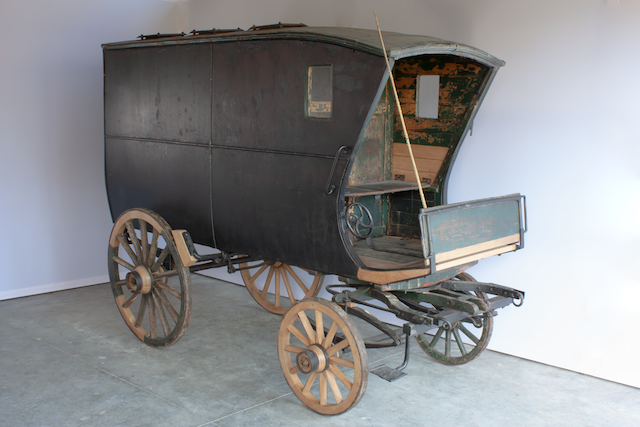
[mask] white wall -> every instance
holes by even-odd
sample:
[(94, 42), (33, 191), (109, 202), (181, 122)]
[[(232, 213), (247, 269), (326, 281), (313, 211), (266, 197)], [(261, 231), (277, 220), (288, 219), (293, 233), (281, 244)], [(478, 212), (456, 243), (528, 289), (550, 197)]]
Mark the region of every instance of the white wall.
[(640, 129), (638, 125), (640, 90), (636, 75), (640, 65), (640, 3), (636, 0), (482, 0), (395, 0), (307, 1), (193, 0), (189, 4), (189, 28), (231, 28), (280, 22), (302, 22), (309, 25), (375, 28), (372, 10), (376, 9), (383, 30), (429, 35), (465, 43), (485, 50), (508, 62), (500, 71), (476, 120), (473, 136), (466, 139), (453, 171), (449, 189), (449, 202), (455, 202), (518, 192), (527, 195), (530, 232), (526, 234), (526, 247), (522, 251), (483, 261), (469, 272), (478, 278), (527, 291), (524, 307), (503, 309), (497, 317), (490, 349), (640, 387), (640, 369), (637, 364), (640, 342), (635, 326), (640, 324), (640, 309), (635, 301), (640, 294), (640, 278), (633, 265), (640, 255), (640, 222), (636, 220), (640, 206)]
[(0, 56), (0, 222), (3, 228), (0, 252), (3, 268), (0, 277), (0, 300), (107, 281), (107, 242), (111, 226), (105, 191), (103, 150), (102, 57), (101, 43), (132, 39), (142, 33), (177, 31), (184, 22), (180, 5), (159, 0), (55, 0), (7, 0), (0, 4)]
[(640, 132), (637, 122), (640, 91), (636, 75), (640, 65), (640, 3), (636, 0), (448, 0), (326, 0), (321, 2), (298, 0), (194, 0), (177, 3), (149, 0), (121, 1), (12, 1), (0, 5), (0, 27), (5, 35), (0, 43), (0, 141), (3, 150), (0, 159), (0, 217), (5, 227), (0, 257), (6, 266), (0, 278), (0, 299), (53, 288), (106, 281), (106, 244), (111, 225), (104, 190), (102, 146), (102, 72), (100, 43), (133, 38), (141, 33), (169, 32), (211, 28), (232, 28), (281, 22), (303, 22), (309, 25), (375, 28), (372, 12), (376, 8), (383, 30), (429, 35), (463, 42), (490, 52), (508, 63), (497, 77), (475, 122), (474, 135), (466, 140), (453, 171), (449, 195), (452, 202), (517, 192), (527, 195), (530, 231), (523, 251), (483, 261), (470, 272), (479, 279), (516, 287), (528, 292), (524, 307), (503, 309), (497, 317), (491, 349), (640, 387), (640, 370), (637, 366), (640, 343), (635, 326), (640, 324), (640, 310), (635, 302), (640, 291), (640, 279), (633, 266), (640, 253), (640, 223), (634, 220), (640, 207)]

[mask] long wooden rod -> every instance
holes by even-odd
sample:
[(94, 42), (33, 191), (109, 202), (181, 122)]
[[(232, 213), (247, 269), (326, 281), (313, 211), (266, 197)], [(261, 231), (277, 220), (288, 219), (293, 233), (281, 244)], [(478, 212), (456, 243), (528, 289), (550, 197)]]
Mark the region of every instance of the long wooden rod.
[(374, 11), (374, 15), (381, 42), (387, 68), (392, 85), (396, 103), (400, 118), (405, 139), (414, 171), (417, 184), (423, 207), (426, 210), (427, 206), (418, 171), (412, 149), (401, 107), (397, 92), (391, 68), (389, 62), (383, 38), (375, 10)]

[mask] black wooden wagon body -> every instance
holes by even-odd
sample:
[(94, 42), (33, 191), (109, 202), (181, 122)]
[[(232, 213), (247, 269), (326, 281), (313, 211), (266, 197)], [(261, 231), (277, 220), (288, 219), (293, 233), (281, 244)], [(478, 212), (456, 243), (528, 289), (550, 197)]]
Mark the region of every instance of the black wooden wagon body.
[[(456, 328), (466, 322), (483, 330), (480, 340), (469, 335), (478, 354), (488, 343), (487, 326), (495, 309), (522, 298), (524, 293), (492, 284), (478, 284), (461, 272), (482, 258), (515, 250), (523, 246), (524, 200), (520, 194), (447, 206), (447, 182), (456, 154), (502, 61), (475, 48), (424, 36), (383, 33), (420, 181), (418, 184), (402, 131), (378, 32), (366, 30), (278, 25), (248, 30), (195, 32), (189, 36), (141, 36), (142, 40), (104, 45), (105, 129), (106, 184), (114, 226), (109, 247), (110, 276), (118, 306), (129, 327), (147, 344), (159, 346), (175, 343), (185, 331), (191, 310), (189, 271), (220, 266), (242, 271), (245, 283), (260, 305), (284, 315), (279, 351), (286, 379), (303, 402), (320, 413), (340, 413), (355, 405), (365, 391), (367, 366), (364, 346), (344, 310), (382, 329), (396, 345), (417, 334), (427, 352), (440, 340), (437, 332), (427, 343), (425, 332), (434, 328), (462, 353), (455, 358), (449, 348), (437, 353), (443, 363), (461, 363), (470, 359)], [(404, 339), (356, 306), (372, 299), (380, 300), (399, 318), (407, 321)], [(325, 274), (338, 274), (344, 284), (330, 287), (334, 304), (313, 299)], [(193, 242), (218, 249), (219, 254), (199, 256)], [(293, 265), (315, 273), (310, 283)], [(422, 207), (417, 186), (423, 189), (429, 209)]]

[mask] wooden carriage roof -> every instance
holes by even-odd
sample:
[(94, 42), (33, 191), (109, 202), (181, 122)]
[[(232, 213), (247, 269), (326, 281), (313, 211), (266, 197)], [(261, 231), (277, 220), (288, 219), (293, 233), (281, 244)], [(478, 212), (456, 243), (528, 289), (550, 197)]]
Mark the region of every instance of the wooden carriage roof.
[[(105, 49), (117, 49), (146, 46), (237, 41), (245, 40), (288, 39), (319, 41), (331, 43), (380, 55), (383, 54), (378, 32), (374, 30), (337, 27), (309, 27), (303, 26), (272, 29), (263, 29), (244, 31), (239, 29), (235, 31), (228, 31), (211, 34), (194, 32), (195, 36), (181, 34), (168, 37), (157, 37), (150, 36), (145, 40), (138, 40), (105, 44), (101, 47)], [(444, 40), (433, 37), (418, 35), (410, 35), (392, 32), (382, 32), (388, 56), (396, 60), (402, 58), (427, 54), (447, 54), (471, 58), (491, 67), (496, 68), (505, 65), (503, 61), (479, 49), (463, 44)]]

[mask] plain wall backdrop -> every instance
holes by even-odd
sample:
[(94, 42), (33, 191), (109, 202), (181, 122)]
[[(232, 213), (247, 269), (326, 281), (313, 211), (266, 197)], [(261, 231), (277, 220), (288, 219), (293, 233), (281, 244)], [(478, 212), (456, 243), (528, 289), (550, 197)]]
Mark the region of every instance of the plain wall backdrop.
[[(393, 2), (378, 0), (209, 0), (172, 2), (159, 0), (23, 1), (10, 0), (0, 5), (0, 26), (5, 34), (0, 42), (0, 144), (0, 218), (4, 228), (0, 257), (5, 267), (0, 278), (0, 300), (106, 281), (106, 248), (111, 225), (105, 193), (103, 171), (102, 64), (101, 43), (132, 39), (142, 33), (191, 31), (195, 29), (248, 27), (279, 22), (301, 22), (313, 26), (346, 26), (375, 29), (372, 10), (376, 10), (383, 30), (429, 35), (476, 46), (508, 62), (496, 78), (475, 121), (473, 133), (462, 146), (448, 186), (450, 203), (517, 192), (527, 195), (529, 228), (525, 250), (485, 260), (469, 271), (477, 278), (527, 291), (524, 307), (500, 310), (489, 349), (640, 387), (640, 369), (637, 365), (640, 281), (633, 267), (640, 254), (640, 129), (638, 125), (640, 89), (636, 75), (640, 65), (640, 2), (636, 0), (484, 0), (397, 0)], [(114, 321), (121, 321), (114, 306)]]

